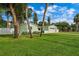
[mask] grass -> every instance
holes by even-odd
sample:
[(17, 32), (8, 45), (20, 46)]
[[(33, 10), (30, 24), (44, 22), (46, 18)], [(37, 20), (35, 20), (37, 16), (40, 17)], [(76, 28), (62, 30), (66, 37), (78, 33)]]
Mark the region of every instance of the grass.
[(41, 37), (38, 36), (40, 35), (33, 35), (35, 36), (31, 39), (27, 36), (29, 35), (23, 35), (18, 39), (14, 39), (12, 36), (8, 35), (3, 35), (1, 36), (0, 34), (0, 56), (79, 56), (79, 33), (73, 32), (69, 32), (71, 33), (57, 33), (49, 34), (45, 34)]

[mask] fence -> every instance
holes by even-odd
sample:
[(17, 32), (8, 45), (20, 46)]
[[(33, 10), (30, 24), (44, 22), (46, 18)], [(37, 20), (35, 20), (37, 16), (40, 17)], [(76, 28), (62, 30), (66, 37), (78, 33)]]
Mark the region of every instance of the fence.
[(14, 32), (14, 28), (0, 28), (0, 35), (7, 34), (13, 34)]

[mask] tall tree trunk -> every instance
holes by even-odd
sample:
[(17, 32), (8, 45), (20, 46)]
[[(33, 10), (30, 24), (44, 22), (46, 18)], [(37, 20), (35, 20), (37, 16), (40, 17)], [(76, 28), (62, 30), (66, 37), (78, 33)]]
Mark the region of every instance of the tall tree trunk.
[(40, 37), (42, 36), (42, 33), (44, 29), (42, 28), (44, 28), (44, 24), (46, 12), (48, 7), (48, 3), (46, 3), (46, 7), (44, 13), (42, 24), (41, 28)]
[(27, 17), (28, 13), (27, 15), (28, 8), (26, 8), (26, 19), (29, 31), (30, 37), (31, 38), (32, 38), (32, 34), (31, 30), (30, 23), (28, 19), (28, 15)]
[(7, 16), (7, 28), (10, 28), (9, 16)]
[(79, 31), (79, 21), (78, 23), (78, 33)]
[(79, 32), (79, 22), (77, 22), (76, 25), (76, 31)]
[(78, 24), (76, 24), (76, 33), (78, 30)]
[(13, 5), (11, 2), (9, 5), (11, 13), (12, 13), (13, 17), (14, 29), (14, 37), (17, 38), (19, 37), (19, 25), (17, 21), (16, 15), (14, 10)]

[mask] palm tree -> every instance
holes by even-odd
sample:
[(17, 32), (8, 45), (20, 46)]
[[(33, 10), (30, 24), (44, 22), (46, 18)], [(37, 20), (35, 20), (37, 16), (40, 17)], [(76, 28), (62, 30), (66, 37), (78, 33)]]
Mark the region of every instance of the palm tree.
[(9, 19), (10, 15), (10, 11), (8, 11), (6, 12), (7, 22), (7, 28), (10, 28), (10, 24), (8, 23), (10, 23)]
[[(22, 18), (23, 20), (26, 19), (27, 22), (28, 28), (29, 29), (29, 33), (31, 38), (32, 38), (31, 27), (30, 27), (30, 24), (28, 19), (31, 16), (31, 14), (28, 14), (28, 11), (29, 10), (27, 6), (27, 4), (24, 3), (23, 4), (5, 3), (4, 4), (0, 4), (1, 7), (3, 7), (3, 8), (7, 8), (7, 10), (9, 10), (13, 18), (13, 23), (14, 23), (14, 37), (17, 38), (19, 37), (19, 25), (20, 24), (19, 21), (21, 22), (22, 21)], [(17, 10), (19, 8), (19, 10)], [(17, 16), (17, 15), (19, 15)], [(17, 7), (18, 7), (18, 8)], [(16, 8), (17, 8), (17, 9)], [(25, 11), (25, 12), (24, 11)], [(21, 18), (21, 19), (20, 18)], [(20, 19), (20, 20), (19, 20)]]
[(0, 3), (0, 8), (1, 6), (3, 10), (4, 9), (6, 8), (8, 12), (9, 10), (11, 14), (12, 14), (14, 26), (14, 37), (17, 38), (19, 37), (19, 33), (18, 28), (19, 30), (18, 25), (17, 18), (16, 17), (14, 5), (16, 4), (10, 3), (2, 3), (1, 5)]
[(70, 25), (66, 22), (58, 22), (54, 24), (58, 27), (59, 31), (65, 31), (65, 32), (70, 30), (69, 27), (70, 29)]
[(29, 31), (30, 37), (31, 38), (32, 38), (32, 34), (31, 30), (30, 23), (28, 19), (31, 15), (32, 14), (27, 12), (30, 10), (30, 11), (32, 10), (27, 8), (29, 7), (26, 7), (26, 18)]
[(2, 27), (2, 17), (0, 15), (0, 27)]
[(24, 14), (24, 19), (26, 19), (28, 27), (30, 38), (32, 38), (32, 34), (30, 25), (29, 18), (31, 17), (32, 9), (27, 7), (25, 3), (23, 6), (23, 12), (24, 10), (23, 16)]
[(79, 32), (79, 14), (78, 14), (74, 17), (74, 21), (76, 24), (76, 31)]
[(40, 36), (42, 36), (42, 35), (44, 24), (46, 13), (48, 7), (48, 3), (44, 4), (46, 5), (43, 17), (43, 21), (41, 22), (43, 22), (41, 28)]
[(38, 25), (37, 24), (38, 18), (37, 15), (37, 14), (38, 13), (34, 12), (34, 24)]
[(48, 17), (48, 25), (50, 25), (50, 17)]
[[(28, 14), (29, 10), (33, 11), (30, 9), (28, 9), (27, 4), (23, 3), (20, 4), (15, 4), (15, 11), (17, 18), (16, 16), (17, 21), (18, 29), (19, 32), (19, 26), (21, 22), (22, 24), (22, 21), (26, 19), (29, 31), (30, 37), (31, 38), (32, 38), (31, 27), (30, 28), (30, 23), (28, 19), (31, 17), (31, 12), (29, 15), (29, 12)], [(19, 33), (18, 32), (18, 34), (19, 34)]]
[(19, 25), (17, 21), (17, 19), (14, 8), (12, 3), (10, 3), (9, 6), (11, 12), (13, 17), (14, 29), (14, 37), (17, 38), (19, 37)]
[(71, 31), (76, 31), (76, 24), (72, 24), (70, 25), (71, 27)]
[(5, 8), (2, 7), (2, 4), (0, 4), (0, 27), (2, 27), (3, 23), (2, 24), (3, 21), (2, 16), (5, 12)]

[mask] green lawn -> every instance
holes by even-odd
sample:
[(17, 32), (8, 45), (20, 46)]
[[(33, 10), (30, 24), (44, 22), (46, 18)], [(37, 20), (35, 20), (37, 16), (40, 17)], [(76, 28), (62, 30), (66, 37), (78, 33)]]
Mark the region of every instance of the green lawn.
[(20, 56), (18, 55), (23, 56), (64, 56), (62, 55), (67, 56), (77, 56), (78, 55), (79, 57), (79, 33), (54, 33), (52, 34), (45, 34), (41, 37), (38, 36), (40, 35), (33, 35), (35, 36), (31, 39), (26, 35), (22, 35), (19, 39), (15, 39), (11, 36), (0, 36), (0, 55), (1, 55), (8, 56), (6, 55), (10, 56), (8, 55), (13, 56)]

